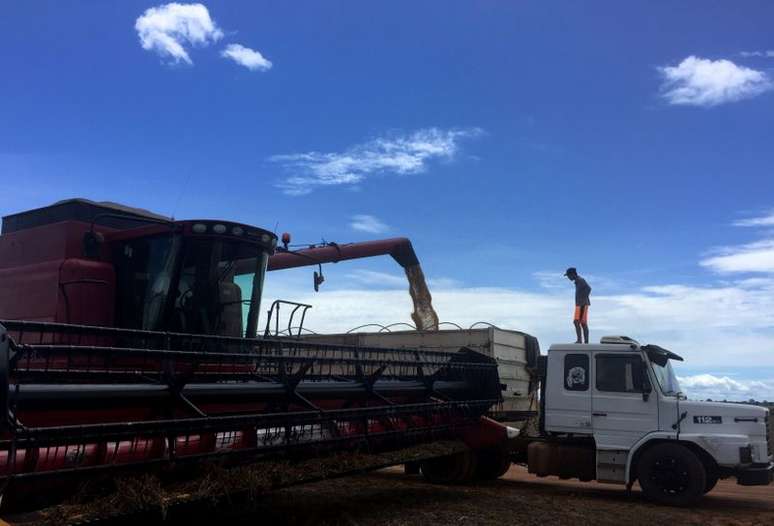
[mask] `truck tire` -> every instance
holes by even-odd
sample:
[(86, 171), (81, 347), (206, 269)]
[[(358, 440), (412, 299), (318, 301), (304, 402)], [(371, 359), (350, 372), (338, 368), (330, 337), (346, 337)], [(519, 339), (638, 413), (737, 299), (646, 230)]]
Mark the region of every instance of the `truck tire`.
[(418, 475), (420, 472), (420, 462), (408, 462), (404, 464), (404, 473), (407, 475)]
[(477, 459), (475, 454), (471, 450), (457, 454), (425, 460), (421, 462), (420, 467), (422, 474), (429, 482), (437, 484), (459, 484), (472, 480), (476, 471)]
[(706, 473), (706, 479), (704, 491), (705, 494), (709, 492), (714, 488), (717, 483), (719, 479), (718, 475), (715, 471), (707, 470)]
[(494, 480), (499, 478), (507, 472), (511, 464), (510, 452), (506, 449), (502, 448), (488, 448), (475, 451), (477, 461), (475, 477), (480, 480)]
[(662, 443), (651, 447), (642, 454), (638, 463), (638, 476), (640, 485), (646, 498), (659, 503), (676, 506), (687, 506), (693, 504), (704, 494), (707, 483), (706, 469), (700, 459), (689, 449), (684, 446), (673, 443)]

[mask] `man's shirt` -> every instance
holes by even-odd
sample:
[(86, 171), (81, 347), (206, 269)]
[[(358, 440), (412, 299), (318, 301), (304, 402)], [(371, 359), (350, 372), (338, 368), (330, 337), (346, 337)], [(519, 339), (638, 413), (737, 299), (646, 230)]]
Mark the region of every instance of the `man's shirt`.
[(586, 281), (582, 277), (578, 276), (574, 281), (576, 289), (575, 300), (576, 306), (586, 306), (590, 305), (590, 297), (591, 288)]

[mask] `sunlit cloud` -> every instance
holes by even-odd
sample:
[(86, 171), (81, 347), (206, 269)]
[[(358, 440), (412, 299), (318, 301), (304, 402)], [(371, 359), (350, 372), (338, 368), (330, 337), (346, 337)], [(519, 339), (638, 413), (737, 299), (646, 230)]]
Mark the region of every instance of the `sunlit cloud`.
[(690, 376), (678, 377), (681, 388), (692, 399), (733, 400), (744, 400), (752, 398), (758, 400), (774, 400), (774, 380), (765, 381), (753, 380), (735, 379), (728, 376), (719, 376), (711, 374), (700, 374)]
[(366, 214), (353, 215), (349, 227), (356, 231), (377, 234), (388, 232), (391, 228), (375, 216)]
[(172, 63), (193, 63), (186, 48), (190, 46), (206, 46), (219, 40), (223, 37), (223, 32), (211, 17), (207, 8), (202, 4), (190, 4), (171, 3), (147, 9), (135, 22), (135, 27), (143, 49), (155, 52), (164, 59)]
[(748, 227), (765, 227), (774, 226), (774, 211), (765, 215), (756, 217), (738, 220), (733, 223), (735, 226)]
[(659, 68), (663, 78), (661, 89), (661, 95), (669, 104), (710, 107), (754, 97), (774, 88), (774, 84), (766, 73), (736, 64), (726, 59), (713, 60), (690, 56), (676, 66), (667, 66)]
[[(716, 248), (699, 263), (703, 266), (719, 273), (774, 273), (774, 238), (769, 237), (753, 242), (739, 245)], [(734, 221), (733, 226), (746, 227), (769, 227), (774, 226), (774, 212), (759, 216)]]
[(743, 51), (739, 53), (739, 55), (746, 58), (753, 57), (757, 57), (774, 58), (774, 50), (757, 50), (755, 51)]
[(420, 173), (426, 171), (430, 162), (436, 160), (452, 160), (458, 151), (462, 140), (480, 135), (482, 131), (476, 128), (462, 129), (452, 129), (426, 128), (404, 135), (392, 135), (378, 138), (352, 146), (340, 152), (311, 152), (277, 155), (270, 157), (269, 161), (280, 165), (289, 175), (276, 185), (289, 195), (302, 195), (310, 193), (318, 188), (344, 185), (352, 187), (375, 175), (404, 175)]
[(719, 273), (738, 273), (743, 272), (766, 273), (774, 273), (774, 239), (767, 239), (741, 245), (716, 249), (719, 254), (703, 259), (701, 265)]
[(268, 71), (272, 66), (272, 62), (266, 59), (259, 51), (248, 48), (239, 44), (229, 44), (221, 53), (222, 57), (227, 58), (240, 65), (252, 71)]

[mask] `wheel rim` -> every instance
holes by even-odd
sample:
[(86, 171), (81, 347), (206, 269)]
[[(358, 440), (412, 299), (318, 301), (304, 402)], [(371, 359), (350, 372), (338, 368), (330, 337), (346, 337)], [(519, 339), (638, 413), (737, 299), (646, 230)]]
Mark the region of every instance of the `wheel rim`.
[(687, 466), (679, 458), (671, 457), (661, 457), (655, 461), (649, 478), (662, 492), (668, 495), (678, 495), (686, 491), (690, 484), (690, 478)]

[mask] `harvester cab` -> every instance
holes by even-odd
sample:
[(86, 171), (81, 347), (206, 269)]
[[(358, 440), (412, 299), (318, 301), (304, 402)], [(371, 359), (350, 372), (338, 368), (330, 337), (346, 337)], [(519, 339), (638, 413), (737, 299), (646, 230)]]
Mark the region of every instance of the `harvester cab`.
[(69, 200), (41, 209), (21, 213), (6, 218), (0, 243), (0, 261), (15, 263), (0, 275), (0, 286), (31, 292), (23, 295), (3, 294), (0, 300), (0, 317), (7, 318), (107, 326), (154, 331), (168, 331), (241, 337), (256, 337), (261, 296), (268, 259), (274, 252), (278, 239), (272, 232), (245, 225), (220, 221), (175, 221), (141, 210), (82, 200)]

